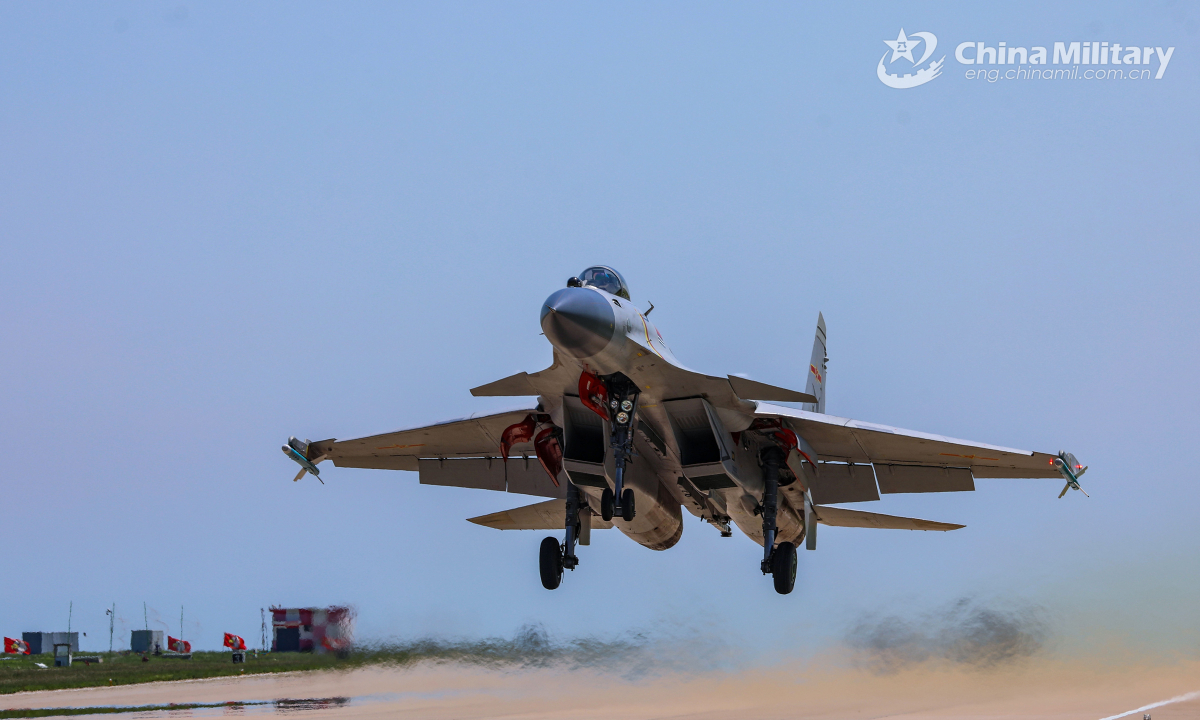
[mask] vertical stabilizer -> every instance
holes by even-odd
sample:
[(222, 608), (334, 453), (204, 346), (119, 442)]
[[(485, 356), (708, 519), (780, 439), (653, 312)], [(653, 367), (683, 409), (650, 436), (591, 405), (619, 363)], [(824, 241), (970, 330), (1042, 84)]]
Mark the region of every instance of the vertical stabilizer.
[(819, 313), (815, 338), (808, 373), (806, 392), (818, 398), (818, 403), (814, 404), (808, 403), (803, 405), (803, 409), (821, 413), (825, 413), (825, 391), (828, 359), (827, 354), (826, 328), (823, 315)]

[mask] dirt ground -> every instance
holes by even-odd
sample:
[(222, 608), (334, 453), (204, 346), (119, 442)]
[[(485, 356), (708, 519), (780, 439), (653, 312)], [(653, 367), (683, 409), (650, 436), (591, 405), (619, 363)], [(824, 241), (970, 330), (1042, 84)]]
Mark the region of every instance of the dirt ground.
[[(1155, 720), (1200, 719), (1200, 662), (1134, 667), (1084, 667), (1077, 663), (1031, 662), (996, 670), (921, 667), (883, 674), (861, 669), (822, 669), (816, 661), (762, 670), (659, 676), (637, 681), (592, 671), (543, 669), (491, 670), (459, 665), (429, 665), (404, 669), (381, 667), (344, 672), (315, 672), (0, 695), (1, 709), (227, 703), (255, 701), (350, 698), (334, 704), (236, 706), (138, 713), (132, 717), (209, 717), (279, 713), (316, 719), (421, 718), (442, 719), (509, 718), (586, 720), (591, 718), (686, 719), (883, 718), (913, 720), (928, 718), (1040, 718), (1098, 720), (1124, 715), (1140, 720), (1145, 712)], [(1185, 699), (1132, 713), (1142, 707), (1181, 697)]]

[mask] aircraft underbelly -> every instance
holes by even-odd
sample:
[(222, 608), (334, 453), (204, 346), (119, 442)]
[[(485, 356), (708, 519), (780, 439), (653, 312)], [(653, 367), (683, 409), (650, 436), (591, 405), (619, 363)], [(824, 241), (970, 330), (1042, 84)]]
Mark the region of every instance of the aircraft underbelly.
[[(676, 486), (675, 478), (684, 474), (673, 449), (658, 454), (644, 442), (638, 442), (638, 453), (626, 470), (625, 484), (635, 491), (637, 515), (632, 522), (614, 519), (614, 526), (632, 539), (647, 547), (662, 550), (673, 546), (682, 535), (682, 490)], [(670, 436), (670, 424), (662, 404), (664, 400), (689, 392), (673, 387), (683, 369), (672, 357), (665, 357), (635, 334), (618, 332), (601, 352), (585, 359), (573, 359), (581, 371), (604, 375), (620, 372), (630, 378), (642, 391), (638, 415), (650, 424), (661, 438)], [(752, 511), (760, 497), (752, 499), (742, 488), (715, 490), (723, 496), (731, 518), (739, 529), (758, 544), (763, 544), (762, 518)], [(780, 494), (776, 541), (798, 543), (804, 536), (803, 514), (792, 508), (785, 497)], [(590, 498), (592, 508), (599, 508), (600, 488), (589, 487), (584, 490)], [(611, 454), (607, 454), (604, 473), (611, 488), (614, 475)], [(689, 512), (703, 518), (703, 510), (688, 503)], [(738, 430), (750, 423), (748, 419), (738, 424)]]
[[(777, 527), (776, 542), (790, 542), (798, 545), (804, 536), (805, 530), (801, 518), (803, 513), (797, 513), (784, 496), (780, 493), (777, 517)], [(729, 515), (740, 530), (752, 540), (761, 546), (764, 542), (762, 528), (762, 517), (753, 513), (738, 497), (731, 494), (728, 503)]]
[[(681, 536), (683, 528), (681, 506), (679, 501), (661, 481), (662, 460), (642, 443), (637, 443), (638, 453), (627, 466), (624, 478), (625, 486), (633, 491), (635, 496), (636, 515), (632, 521), (624, 521), (618, 516), (613, 518), (613, 525), (624, 534), (645, 547), (656, 550), (665, 550), (676, 544)], [(597, 513), (600, 506), (601, 487), (580, 487), (589, 496), (589, 504)], [(613, 468), (610, 456), (606, 459), (604, 471), (608, 485), (612, 487)]]

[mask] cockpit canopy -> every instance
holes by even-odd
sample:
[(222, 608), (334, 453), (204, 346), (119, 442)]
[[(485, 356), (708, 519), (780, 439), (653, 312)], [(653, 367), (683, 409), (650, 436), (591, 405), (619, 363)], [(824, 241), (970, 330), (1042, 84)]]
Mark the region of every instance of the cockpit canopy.
[(630, 295), (626, 284), (623, 278), (617, 271), (605, 266), (594, 266), (588, 268), (579, 275), (582, 286), (594, 287), (630, 301)]

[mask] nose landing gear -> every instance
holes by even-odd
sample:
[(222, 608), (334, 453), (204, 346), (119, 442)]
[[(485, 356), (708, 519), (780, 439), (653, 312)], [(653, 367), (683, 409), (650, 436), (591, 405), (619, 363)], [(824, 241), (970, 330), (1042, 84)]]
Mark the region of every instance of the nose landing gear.
[(622, 374), (618, 373), (608, 378), (609, 413), (611, 444), (613, 452), (615, 469), (614, 488), (611, 492), (612, 500), (619, 500), (612, 509), (626, 521), (632, 521), (636, 515), (632, 490), (623, 488), (624, 474), (628, 459), (633, 453), (633, 428), (635, 423), (639, 390), (634, 383)]
[(601, 501), (601, 515), (605, 521), (610, 521), (614, 515), (619, 515), (626, 521), (632, 521), (636, 514), (632, 492), (623, 487), (625, 470), (628, 459), (633, 455), (634, 428), (636, 421), (637, 406), (640, 390), (629, 378), (620, 373), (600, 377), (584, 371), (579, 380), (579, 398), (584, 405), (602, 417), (609, 423), (610, 439), (615, 469), (613, 490), (605, 489)]

